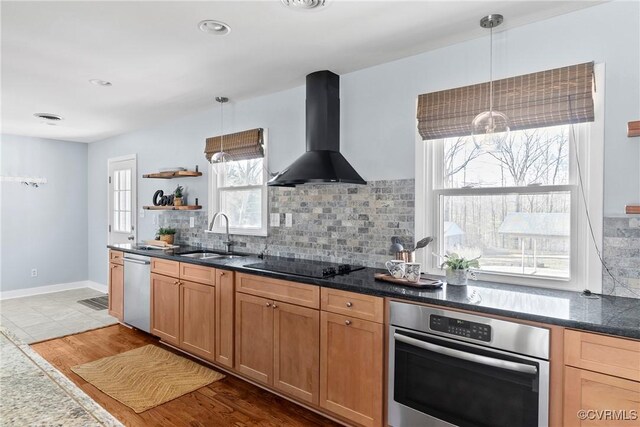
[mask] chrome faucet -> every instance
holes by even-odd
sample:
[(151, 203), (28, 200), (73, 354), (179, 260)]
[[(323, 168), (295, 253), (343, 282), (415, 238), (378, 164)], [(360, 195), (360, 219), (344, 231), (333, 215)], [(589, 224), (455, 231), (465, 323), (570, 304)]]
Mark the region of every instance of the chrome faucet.
[(223, 216), (226, 221), (226, 241), (222, 241), (227, 247), (227, 253), (232, 253), (231, 248), (234, 243), (235, 245), (235, 242), (231, 241), (230, 237), (229, 228), (229, 220), (227, 215), (221, 212), (216, 212), (213, 216), (213, 217), (209, 225), (209, 231), (213, 230), (214, 223), (217, 217), (219, 216)]

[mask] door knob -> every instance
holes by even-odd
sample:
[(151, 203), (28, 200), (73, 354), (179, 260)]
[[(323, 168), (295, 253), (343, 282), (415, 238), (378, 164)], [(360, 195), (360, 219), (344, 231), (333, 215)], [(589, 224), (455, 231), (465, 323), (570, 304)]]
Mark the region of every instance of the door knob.
[(352, 322), (350, 320), (346, 320), (345, 323), (345, 325), (349, 326), (349, 324), (350, 326)]
[(352, 307), (353, 306), (352, 302), (347, 302), (346, 305), (348, 307)]

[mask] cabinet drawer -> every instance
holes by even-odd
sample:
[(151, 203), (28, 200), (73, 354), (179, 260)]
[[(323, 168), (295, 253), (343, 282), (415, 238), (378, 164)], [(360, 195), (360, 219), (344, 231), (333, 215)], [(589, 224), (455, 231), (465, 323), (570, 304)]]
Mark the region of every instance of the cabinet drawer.
[(120, 251), (110, 250), (109, 253), (109, 259), (110, 263), (114, 263), (116, 264), (123, 265), (123, 263), (124, 253)]
[(564, 343), (565, 364), (572, 366), (636, 381), (640, 381), (640, 341), (619, 338), (571, 330), (565, 330)]
[(320, 295), (319, 286), (303, 284), (258, 276), (245, 274), (237, 274), (236, 279), (236, 291), (289, 303), (318, 309), (320, 305)]
[(210, 285), (215, 285), (216, 272), (215, 268), (207, 267), (202, 266), (193, 264), (185, 263), (180, 263), (180, 269), (179, 276), (181, 279), (195, 282)]
[(151, 272), (154, 273), (177, 278), (179, 277), (180, 270), (179, 266), (180, 264), (179, 262), (156, 258), (151, 258)]
[(384, 302), (382, 298), (333, 289), (321, 288), (321, 309), (325, 311), (331, 312), (361, 319), (373, 321), (379, 323), (383, 323)]

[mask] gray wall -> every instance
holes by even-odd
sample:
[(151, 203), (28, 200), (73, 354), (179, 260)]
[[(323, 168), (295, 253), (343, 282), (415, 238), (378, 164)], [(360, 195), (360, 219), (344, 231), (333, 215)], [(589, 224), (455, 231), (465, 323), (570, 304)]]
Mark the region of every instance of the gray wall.
[[(626, 204), (640, 201), (640, 145), (625, 136), (626, 122), (640, 117), (640, 3), (617, 1), (495, 34), (495, 72), (497, 78), (521, 74), (593, 60), (606, 63), (605, 139), (605, 215), (619, 215)], [(486, 81), (488, 77), (488, 38), (485, 37), (342, 76), (341, 85), (342, 113), (342, 151), (366, 180), (410, 179), (414, 177), (415, 111), (417, 94)], [(106, 158), (137, 152), (139, 175), (166, 166), (192, 166), (198, 163), (203, 170), (206, 164), (202, 154), (205, 138), (218, 133), (218, 108), (212, 107), (210, 111), (92, 144), (89, 148), (89, 275), (91, 280), (105, 284), (107, 276), (106, 251)], [(270, 135), (270, 168), (275, 171), (285, 167), (304, 151), (304, 88), (286, 91), (229, 105), (225, 131), (235, 131), (253, 127), (268, 127)], [(170, 189), (175, 183), (138, 179), (139, 207), (147, 203), (156, 188)], [(206, 177), (184, 181), (192, 197), (198, 197), (206, 207)], [(145, 213), (145, 218), (139, 218), (139, 238), (151, 238), (155, 229), (151, 215)]]
[[(34, 176), (47, 178), (48, 183), (37, 188), (27, 187), (18, 183), (1, 182), (1, 223), (2, 271), (0, 277), (0, 290), (6, 291), (86, 280), (88, 276), (87, 235), (87, 161), (88, 145), (80, 143), (7, 135), (2, 135), (0, 142), (0, 176)], [(38, 277), (31, 277), (31, 268), (38, 268)]]

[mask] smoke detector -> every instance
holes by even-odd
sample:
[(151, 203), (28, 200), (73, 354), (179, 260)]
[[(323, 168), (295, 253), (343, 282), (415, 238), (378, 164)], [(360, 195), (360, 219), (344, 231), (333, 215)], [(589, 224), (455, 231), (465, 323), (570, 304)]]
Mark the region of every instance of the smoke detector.
[(325, 5), (325, 0), (281, 0), (282, 4), (289, 7), (296, 9), (315, 9), (321, 7)]
[(54, 125), (63, 120), (64, 119), (60, 116), (55, 114), (49, 113), (36, 113), (35, 112), (34, 117), (45, 120), (42, 122), (50, 125)]

